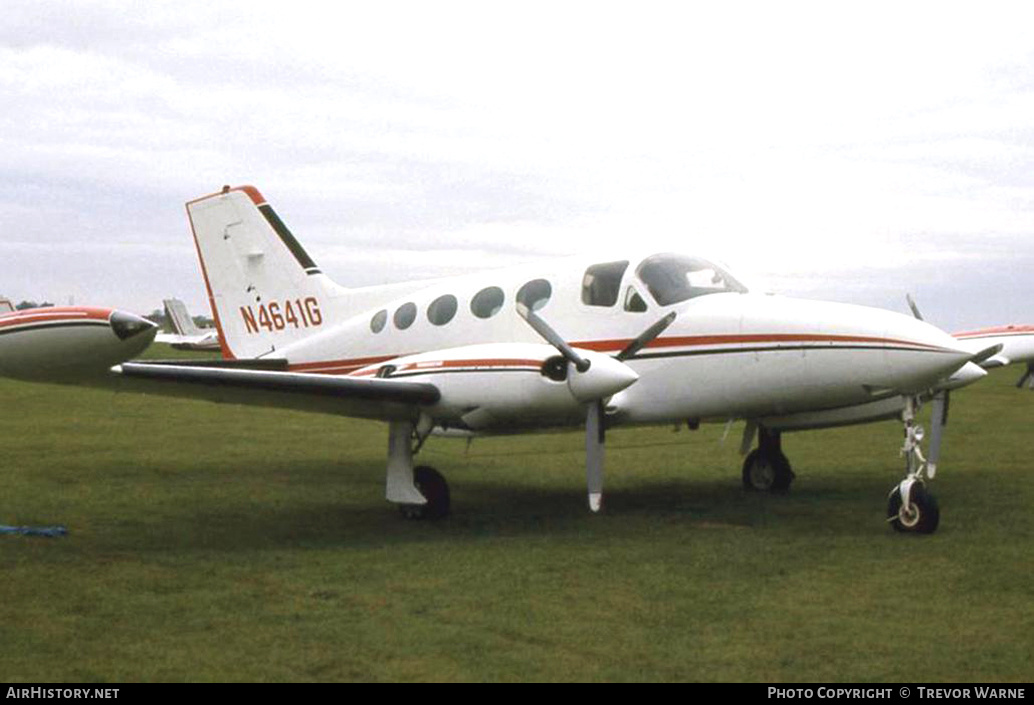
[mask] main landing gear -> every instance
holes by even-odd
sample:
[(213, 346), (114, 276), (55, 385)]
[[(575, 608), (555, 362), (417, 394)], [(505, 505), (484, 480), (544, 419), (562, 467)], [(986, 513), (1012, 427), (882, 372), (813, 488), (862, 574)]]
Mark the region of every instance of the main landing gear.
[(413, 471), (415, 486), (427, 501), (423, 505), (413, 504), (399, 504), (399, 510), (404, 518), (415, 520), (435, 520), (444, 518), (449, 514), (450, 506), (450, 494), (448, 485), (443, 475), (431, 466), (416, 466)]
[(933, 478), (936, 471), (936, 454), (939, 449), (940, 431), (946, 420), (946, 398), (934, 399), (935, 404), (932, 422), (935, 430), (935, 437), (932, 442), (930, 462), (923, 456), (920, 446), (924, 436), (923, 428), (914, 422), (919, 405), (918, 400), (912, 397), (906, 397), (906, 406), (902, 416), (905, 433), (905, 440), (901, 452), (906, 457), (907, 477), (891, 491), (888, 500), (887, 521), (898, 532), (929, 534), (937, 529), (940, 516), (938, 504), (935, 497), (926, 489), (925, 481)]
[(744, 487), (751, 491), (782, 493), (788, 491), (795, 476), (789, 461), (781, 450), (781, 434), (777, 431), (772, 431), (762, 426), (758, 426), (758, 448), (750, 452), (744, 461), (742, 475)]
[(435, 468), (428, 466), (413, 467), (413, 457), (431, 431), (431, 422), (422, 420), (415, 424), (410, 421), (394, 421), (389, 424), (389, 446), (386, 491), (387, 500), (398, 505), (401, 515), (408, 519), (420, 519), (433, 520), (445, 518), (450, 512), (450, 492), (445, 478)]

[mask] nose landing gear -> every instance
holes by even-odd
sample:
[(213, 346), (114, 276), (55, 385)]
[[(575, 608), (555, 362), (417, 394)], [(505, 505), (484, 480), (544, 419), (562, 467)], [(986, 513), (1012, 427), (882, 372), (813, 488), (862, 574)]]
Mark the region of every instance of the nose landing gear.
[[(941, 435), (937, 432), (929, 463), (920, 448), (924, 435), (923, 428), (914, 421), (920, 402), (914, 397), (906, 397), (902, 419), (904, 424), (905, 440), (901, 452), (906, 458), (907, 477), (891, 491), (888, 499), (887, 520), (897, 532), (928, 534), (937, 530), (940, 517), (939, 508), (936, 498), (926, 489), (925, 482), (934, 476), (936, 469), (934, 459)], [(933, 424), (943, 426), (946, 413), (946, 398), (942, 401), (935, 398)]]

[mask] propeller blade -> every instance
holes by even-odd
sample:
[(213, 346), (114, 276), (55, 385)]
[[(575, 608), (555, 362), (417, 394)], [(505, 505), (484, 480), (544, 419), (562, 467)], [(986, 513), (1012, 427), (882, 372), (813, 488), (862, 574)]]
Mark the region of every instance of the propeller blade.
[(907, 302), (915, 318), (922, 321), (924, 319), (919, 310), (912, 295), (909, 292), (906, 296)]
[(532, 310), (523, 303), (518, 302), (516, 307), (519, 315), (544, 339), (559, 351), (562, 356), (574, 365), (579, 372), (586, 372), (590, 366), (590, 362), (579, 354), (572, 348), (541, 318)]
[(645, 347), (670, 326), (676, 317), (676, 312), (672, 311), (645, 330), (620, 352), (616, 355), (616, 359), (623, 361), (633, 356)]
[(996, 344), (998, 345), (991, 346), (975, 354), (970, 361), (978, 365), (980, 365), (989, 359), (1000, 353), (1004, 347), (1004, 344)]
[(934, 395), (931, 417), (931, 435), (928, 450), (927, 472), (930, 478), (934, 477), (942, 443), (944, 429), (947, 425), (950, 396), (950, 392), (946, 390)]
[(604, 402), (600, 401), (587, 403), (586, 432), (586, 471), (589, 507), (594, 512), (599, 512), (602, 505), (605, 430), (604, 425)]

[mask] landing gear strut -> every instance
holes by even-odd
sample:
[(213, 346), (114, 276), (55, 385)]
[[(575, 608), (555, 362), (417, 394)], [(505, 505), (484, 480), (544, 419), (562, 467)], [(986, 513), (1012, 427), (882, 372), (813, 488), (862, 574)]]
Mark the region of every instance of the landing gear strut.
[(758, 448), (749, 453), (744, 461), (742, 477), (744, 486), (747, 490), (778, 493), (788, 491), (791, 483), (795, 476), (788, 460), (781, 450), (781, 434), (777, 431), (772, 431), (762, 426), (758, 426)]
[[(887, 520), (895, 530), (900, 532), (930, 534), (937, 529), (939, 522), (939, 507), (934, 495), (927, 491), (925, 481), (933, 478), (936, 468), (935, 463), (927, 461), (920, 448), (924, 435), (923, 428), (914, 422), (919, 403), (915, 397), (905, 397), (906, 405), (902, 417), (906, 437), (901, 451), (906, 459), (907, 477), (891, 491), (888, 501)], [(939, 406), (935, 406), (933, 423), (943, 425), (943, 411), (938, 419)]]
[(431, 424), (424, 422), (415, 424), (409, 421), (393, 421), (389, 427), (389, 446), (386, 489), (386, 498), (399, 506), (400, 513), (407, 519), (442, 519), (450, 513), (450, 492), (445, 478), (435, 469), (429, 466), (413, 467), (413, 457), (431, 431)]

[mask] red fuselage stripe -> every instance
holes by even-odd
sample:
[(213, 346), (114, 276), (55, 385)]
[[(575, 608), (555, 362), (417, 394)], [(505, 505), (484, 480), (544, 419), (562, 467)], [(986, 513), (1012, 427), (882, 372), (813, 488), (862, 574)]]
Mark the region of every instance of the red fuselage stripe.
[[(659, 339), (651, 342), (645, 349), (681, 347), (705, 347), (725, 345), (773, 344), (772, 350), (779, 350), (779, 345), (787, 343), (840, 344), (871, 344), (875, 350), (884, 346), (908, 347), (928, 351), (941, 351), (946, 349), (932, 345), (910, 341), (863, 336), (814, 335), (804, 334), (748, 334), (744, 335), (729, 335), (672, 337)], [(332, 374), (346, 374), (362, 368), (406, 356), (406, 354), (290, 364), (290, 371)], [(482, 362), (512, 365), (540, 365), (542, 361), (508, 360), (471, 361), (470, 360), (421, 363), (422, 367), (408, 366), (404, 369), (426, 369), (436, 367), (476, 366)], [(585, 341), (572, 343), (573, 347), (600, 352), (618, 352), (630, 344), (630, 340)]]
[(23, 325), (33, 323), (56, 323), (88, 320), (107, 321), (114, 309), (108, 309), (92, 307), (56, 307), (43, 309), (32, 309), (0, 315), (0, 328)]
[(953, 336), (959, 339), (965, 339), (987, 337), (996, 337), (1016, 335), (1027, 335), (1034, 334), (1034, 326), (1028, 325), (1011, 325), (1007, 326), (995, 327), (957, 333)]

